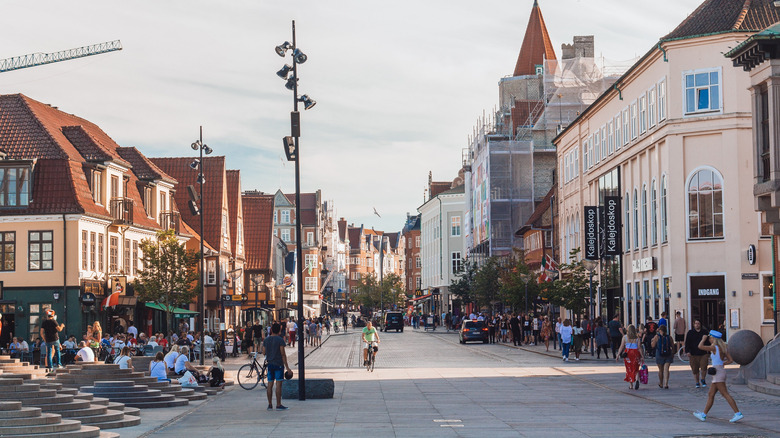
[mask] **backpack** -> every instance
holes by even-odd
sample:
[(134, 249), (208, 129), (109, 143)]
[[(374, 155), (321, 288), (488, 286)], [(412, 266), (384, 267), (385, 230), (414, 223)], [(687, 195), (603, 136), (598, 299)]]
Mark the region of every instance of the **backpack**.
[(663, 357), (668, 357), (672, 356), (671, 346), (668, 337), (670, 336), (666, 335), (660, 338), (659, 343), (660, 355)]

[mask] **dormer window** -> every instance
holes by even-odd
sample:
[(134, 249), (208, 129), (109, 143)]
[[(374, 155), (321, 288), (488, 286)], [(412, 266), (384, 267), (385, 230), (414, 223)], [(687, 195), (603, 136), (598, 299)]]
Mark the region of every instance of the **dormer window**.
[(146, 185), (143, 189), (143, 203), (145, 211), (148, 217), (153, 217), (153, 208), (152, 187)]
[(91, 175), (92, 183), (91, 187), (93, 200), (98, 204), (102, 205), (102, 172), (98, 170), (93, 170)]
[(29, 205), (30, 191), (30, 178), (31, 170), (30, 166), (22, 165), (14, 166), (0, 166), (0, 207), (23, 207)]

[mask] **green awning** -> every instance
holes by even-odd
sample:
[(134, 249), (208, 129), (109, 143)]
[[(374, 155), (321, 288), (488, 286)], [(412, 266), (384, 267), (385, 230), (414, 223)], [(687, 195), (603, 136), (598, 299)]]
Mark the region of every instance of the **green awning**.
[[(198, 314), (198, 312), (196, 311), (175, 307), (171, 308), (174, 314)], [(145, 303), (145, 306), (157, 310), (164, 311), (168, 311), (165, 305), (156, 303)]]

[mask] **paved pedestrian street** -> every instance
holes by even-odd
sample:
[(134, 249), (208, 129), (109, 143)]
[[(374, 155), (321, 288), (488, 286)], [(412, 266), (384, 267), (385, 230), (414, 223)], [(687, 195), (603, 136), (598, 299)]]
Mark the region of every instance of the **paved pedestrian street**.
[[(340, 437), (524, 437), (635, 437), (716, 436), (763, 437), (780, 436), (780, 399), (752, 392), (744, 386), (731, 385), (730, 389), (745, 417), (740, 423), (729, 423), (732, 414), (725, 401), (718, 396), (706, 422), (701, 422), (692, 416), (693, 411), (702, 409), (706, 400), (706, 389), (694, 389), (687, 364), (674, 363), (669, 390), (658, 389), (654, 363), (649, 363), (650, 380), (637, 391), (629, 390), (623, 379), (624, 367), (613, 360), (596, 360), (585, 354), (580, 361), (562, 362), (556, 352), (546, 353), (544, 346), (514, 347), (503, 344), (487, 345), (479, 343), (460, 345), (456, 333), (407, 330), (402, 333), (382, 333), (376, 371), (368, 372), (363, 367), (359, 333), (333, 334), (317, 349), (307, 348), (306, 378), (332, 378), (335, 382), (335, 398), (326, 400), (286, 400), (287, 412), (265, 411), (266, 395), (262, 387), (247, 392), (236, 385), (223, 394), (178, 411), (160, 410), (143, 414), (144, 422), (141, 426), (118, 430), (122, 436), (197, 437), (279, 436)], [(245, 360), (228, 360), (228, 369), (236, 370)], [(297, 352), (288, 348), (291, 365), (297, 362)], [(728, 370), (730, 379), (737, 373), (736, 366)]]

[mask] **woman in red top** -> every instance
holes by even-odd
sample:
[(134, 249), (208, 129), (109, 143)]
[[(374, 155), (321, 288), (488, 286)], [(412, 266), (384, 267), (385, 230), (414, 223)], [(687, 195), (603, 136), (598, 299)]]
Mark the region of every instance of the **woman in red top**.
[(644, 361), (643, 347), (639, 339), (635, 325), (628, 325), (627, 333), (623, 338), (619, 349), (616, 361), (622, 357), (624, 350), (627, 356), (623, 357), (626, 371), (625, 381), (629, 383), (629, 388), (635, 390), (639, 388), (638, 372), (641, 365)]

